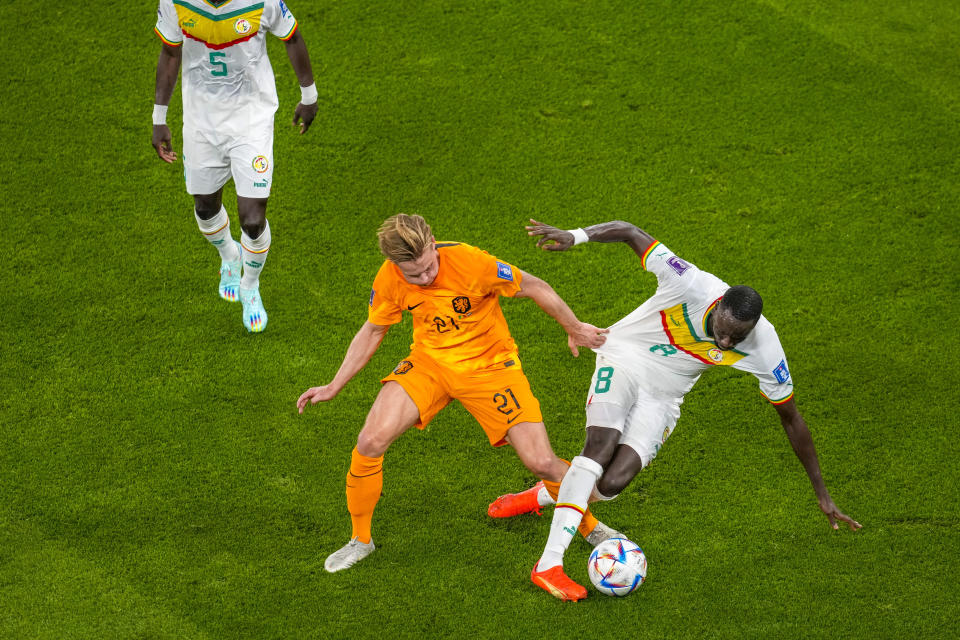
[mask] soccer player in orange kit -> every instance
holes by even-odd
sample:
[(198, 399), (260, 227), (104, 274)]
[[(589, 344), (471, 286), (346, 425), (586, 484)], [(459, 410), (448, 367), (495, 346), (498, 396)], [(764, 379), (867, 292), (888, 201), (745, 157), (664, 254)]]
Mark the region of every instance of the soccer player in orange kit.
[[(397, 214), (384, 221), (378, 233), (380, 249), (387, 258), (377, 273), (369, 299), (368, 318), (353, 339), (332, 382), (306, 390), (296, 402), (300, 414), (308, 404), (332, 400), (373, 355), (391, 325), (400, 322), (404, 309), (413, 315), (414, 331), (410, 354), (386, 378), (360, 432), (346, 479), (347, 506), (352, 518), (352, 540), (326, 558), (325, 569), (331, 572), (347, 569), (374, 551), (371, 533), (372, 516), (383, 485), (382, 460), (389, 445), (412, 426), (422, 429), (452, 398), (460, 401), (482, 426), (492, 446), (511, 445), (524, 465), (556, 491), (569, 465), (552, 451), (537, 400), (526, 378), (499, 303), (499, 296), (531, 298), (567, 331), (570, 350), (577, 356), (577, 346), (596, 348), (604, 343), (606, 330), (582, 322), (547, 283), (472, 246), (456, 242), (436, 242), (430, 226), (419, 215)], [(592, 539), (614, 533), (590, 516), (579, 530)]]

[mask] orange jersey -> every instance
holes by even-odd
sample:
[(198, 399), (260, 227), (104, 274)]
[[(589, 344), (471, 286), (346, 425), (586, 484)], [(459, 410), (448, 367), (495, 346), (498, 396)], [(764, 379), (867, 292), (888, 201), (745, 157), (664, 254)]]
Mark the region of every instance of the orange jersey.
[(369, 302), (368, 321), (379, 326), (399, 323), (404, 309), (412, 313), (414, 325), (412, 351), (426, 355), (443, 365), (460, 372), (494, 368), (517, 358), (517, 350), (499, 304), (499, 295), (513, 297), (520, 290), (521, 271), (473, 246), (452, 242), (437, 242), (439, 269), (437, 277), (431, 285), (424, 287), (407, 283), (397, 265), (388, 260), (382, 265), (375, 279)]

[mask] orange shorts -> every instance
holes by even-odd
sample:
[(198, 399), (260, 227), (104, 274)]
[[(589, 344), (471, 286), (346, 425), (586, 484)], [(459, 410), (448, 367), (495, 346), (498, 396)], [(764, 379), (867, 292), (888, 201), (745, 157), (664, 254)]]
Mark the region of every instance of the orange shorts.
[(441, 409), (454, 399), (458, 400), (480, 424), (493, 447), (506, 444), (505, 435), (512, 426), (525, 422), (543, 422), (539, 403), (533, 394), (518, 359), (508, 361), (506, 366), (466, 374), (452, 371), (426, 356), (412, 352), (407, 358), (399, 363), (392, 373), (382, 379), (383, 383), (394, 381), (400, 384), (418, 407), (420, 419), (416, 426), (422, 430)]

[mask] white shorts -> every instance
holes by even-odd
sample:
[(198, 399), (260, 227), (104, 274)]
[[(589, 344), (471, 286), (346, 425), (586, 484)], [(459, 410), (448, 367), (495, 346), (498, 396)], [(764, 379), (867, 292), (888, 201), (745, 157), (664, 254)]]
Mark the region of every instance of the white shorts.
[(252, 198), (267, 198), (271, 192), (273, 167), (273, 122), (269, 126), (255, 129), (242, 136), (219, 135), (215, 132), (184, 129), (183, 156), (186, 190), (190, 195), (204, 195), (218, 192), (233, 175), (237, 196)]
[(661, 447), (672, 432), (680, 415), (680, 406), (684, 398), (668, 395), (644, 385), (640, 374), (629, 367), (598, 356), (596, 368), (592, 379), (586, 407), (587, 426), (605, 427), (615, 429), (621, 433), (619, 443), (629, 446), (639, 455), (645, 468), (655, 458)]

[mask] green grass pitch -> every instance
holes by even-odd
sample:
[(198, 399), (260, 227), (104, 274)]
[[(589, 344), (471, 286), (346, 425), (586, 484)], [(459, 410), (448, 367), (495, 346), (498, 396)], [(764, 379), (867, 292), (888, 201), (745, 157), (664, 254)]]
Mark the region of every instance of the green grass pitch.
[[(260, 288), (271, 318), (264, 335), (246, 335), (237, 308), (216, 298), (217, 257), (197, 231), (179, 167), (162, 164), (149, 145), (157, 41), (152, 1), (64, 5), (13, 0), (0, 4), (2, 39), (3, 238), (0, 403), (0, 638), (608, 638), (951, 638), (960, 615), (960, 537), (957, 356), (960, 163), (960, 8), (951, 0), (749, 2), (424, 0), (419, 2), (290, 2), (313, 57), (321, 115), (302, 138), (287, 125), (299, 94), (280, 42), (269, 41), (281, 99), (275, 136), (276, 180), (269, 211), (274, 242)], [(493, 522), (484, 513), (490, 499), (534, 481), (510, 450), (493, 450), (465, 410), (451, 405), (423, 432), (409, 432), (390, 448), (373, 534), (379, 551), (352, 570), (330, 576), (322, 560), (350, 536), (343, 486), (351, 448), (382, 377), (407, 351), (410, 321), (392, 330), (371, 362), (334, 401), (297, 417), (294, 402), (304, 388), (330, 380), (364, 314), (370, 284), (379, 263), (374, 229), (398, 210), (423, 214), (441, 239), (472, 243), (549, 281), (585, 321), (610, 325), (653, 292), (655, 280), (625, 246), (588, 246), (561, 255), (537, 252), (521, 227), (530, 216), (567, 228), (618, 218), (635, 222), (689, 260), (727, 280), (757, 287), (789, 357), (799, 407), (814, 434), (825, 479), (839, 507), (865, 525), (859, 533), (831, 530), (776, 418), (749, 375), (710, 370), (688, 396), (675, 436), (618, 500), (596, 507), (599, 518), (627, 532), (649, 555), (649, 581), (626, 600), (593, 594), (581, 604), (559, 603), (529, 584), (529, 572), (546, 539), (551, 513)], [(561, 329), (529, 300), (502, 302), (558, 454), (570, 459), (583, 443), (582, 405), (594, 357), (570, 358)], [(566, 558), (571, 577), (586, 581), (587, 544), (577, 539)], [(181, 144), (179, 87), (169, 115), (177, 147)]]

